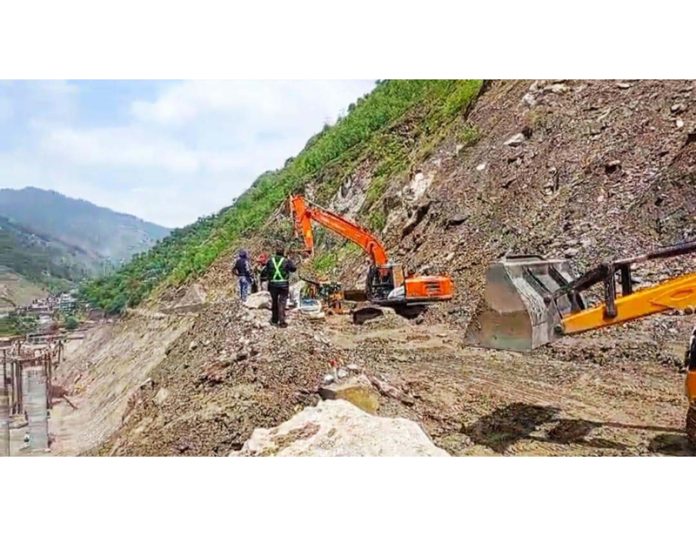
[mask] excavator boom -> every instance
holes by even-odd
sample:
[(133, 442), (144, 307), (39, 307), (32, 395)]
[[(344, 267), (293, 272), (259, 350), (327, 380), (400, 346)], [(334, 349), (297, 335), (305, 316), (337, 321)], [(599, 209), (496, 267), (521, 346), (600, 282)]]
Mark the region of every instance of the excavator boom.
[(366, 288), (367, 297), (373, 303), (392, 306), (403, 305), (411, 307), (420, 304), (451, 299), (453, 295), (453, 282), (448, 276), (434, 276), (406, 277), (403, 266), (389, 262), (389, 258), (381, 241), (369, 230), (339, 215), (322, 208), (310, 204), (301, 196), (290, 196), (290, 208), (296, 230), (302, 234), (306, 251), (312, 255), (314, 248), (314, 242), (312, 230), (312, 221), (317, 222), (342, 237), (360, 246), (372, 260), (372, 265), (368, 273)]
[(314, 245), (311, 223), (313, 220), (331, 230), (346, 239), (360, 246), (370, 257), (375, 265), (382, 266), (388, 264), (388, 257), (385, 249), (381, 242), (367, 229), (339, 215), (315, 206), (310, 206), (302, 196), (290, 196), (291, 209), (295, 222), (296, 228), (301, 231), (306, 248), (309, 253), (313, 253)]
[(630, 294), (616, 298), (615, 303), (615, 316), (608, 316), (606, 305), (602, 304), (570, 315), (561, 320), (561, 324), (564, 334), (571, 334), (604, 327), (624, 322), (669, 310), (677, 310), (696, 305), (696, 274), (688, 274)]

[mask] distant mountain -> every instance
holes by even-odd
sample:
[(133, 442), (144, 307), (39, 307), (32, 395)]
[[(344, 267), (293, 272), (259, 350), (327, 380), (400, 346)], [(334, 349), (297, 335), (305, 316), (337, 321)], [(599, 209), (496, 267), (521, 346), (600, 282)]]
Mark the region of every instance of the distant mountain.
[(46, 287), (57, 286), (61, 287), (89, 276), (102, 274), (128, 261), (133, 255), (147, 250), (170, 232), (166, 228), (80, 200), (72, 199), (55, 192), (32, 188), (25, 188), (21, 190), (0, 189), (0, 268), (4, 267), (28, 280)]
[(79, 248), (96, 258), (108, 259), (115, 264), (120, 264), (130, 259), (134, 254), (147, 250), (158, 240), (169, 234), (169, 229), (142, 220), (136, 217), (100, 207), (86, 201), (69, 198), (56, 192), (29, 187), (20, 190), (0, 189), (0, 216), (3, 216), (40, 236), (50, 237)]

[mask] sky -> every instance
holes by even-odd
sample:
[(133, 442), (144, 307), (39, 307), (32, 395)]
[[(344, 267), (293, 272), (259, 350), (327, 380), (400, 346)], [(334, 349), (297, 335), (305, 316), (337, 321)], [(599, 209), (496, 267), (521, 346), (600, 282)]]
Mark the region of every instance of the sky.
[(281, 167), (287, 158), (296, 155), (311, 136), (346, 112), (348, 105), (375, 87), (373, 81), (311, 81), (0, 81), (0, 188), (36, 187), (53, 190), (169, 227), (183, 226), (228, 205), (264, 171)]

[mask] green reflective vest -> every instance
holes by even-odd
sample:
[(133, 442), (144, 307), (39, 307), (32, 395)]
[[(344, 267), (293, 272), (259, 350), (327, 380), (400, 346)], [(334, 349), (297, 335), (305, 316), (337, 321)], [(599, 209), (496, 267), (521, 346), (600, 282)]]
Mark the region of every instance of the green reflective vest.
[(281, 270), (283, 262), (284, 262), (284, 258), (282, 257), (278, 260), (274, 257), (272, 257), (271, 260), (274, 270), (271, 280), (273, 282), (286, 282), (287, 278), (283, 274)]

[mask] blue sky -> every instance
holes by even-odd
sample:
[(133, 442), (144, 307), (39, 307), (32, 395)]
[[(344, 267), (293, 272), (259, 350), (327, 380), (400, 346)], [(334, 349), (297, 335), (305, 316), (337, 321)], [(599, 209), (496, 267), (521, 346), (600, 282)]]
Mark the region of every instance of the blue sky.
[(286, 159), (299, 151), (310, 136), (345, 112), (349, 104), (372, 89), (373, 81), (0, 81), (0, 187), (18, 188), (32, 186), (54, 190), (170, 227), (181, 226), (220, 209), (241, 193), (265, 170), (281, 167)]

